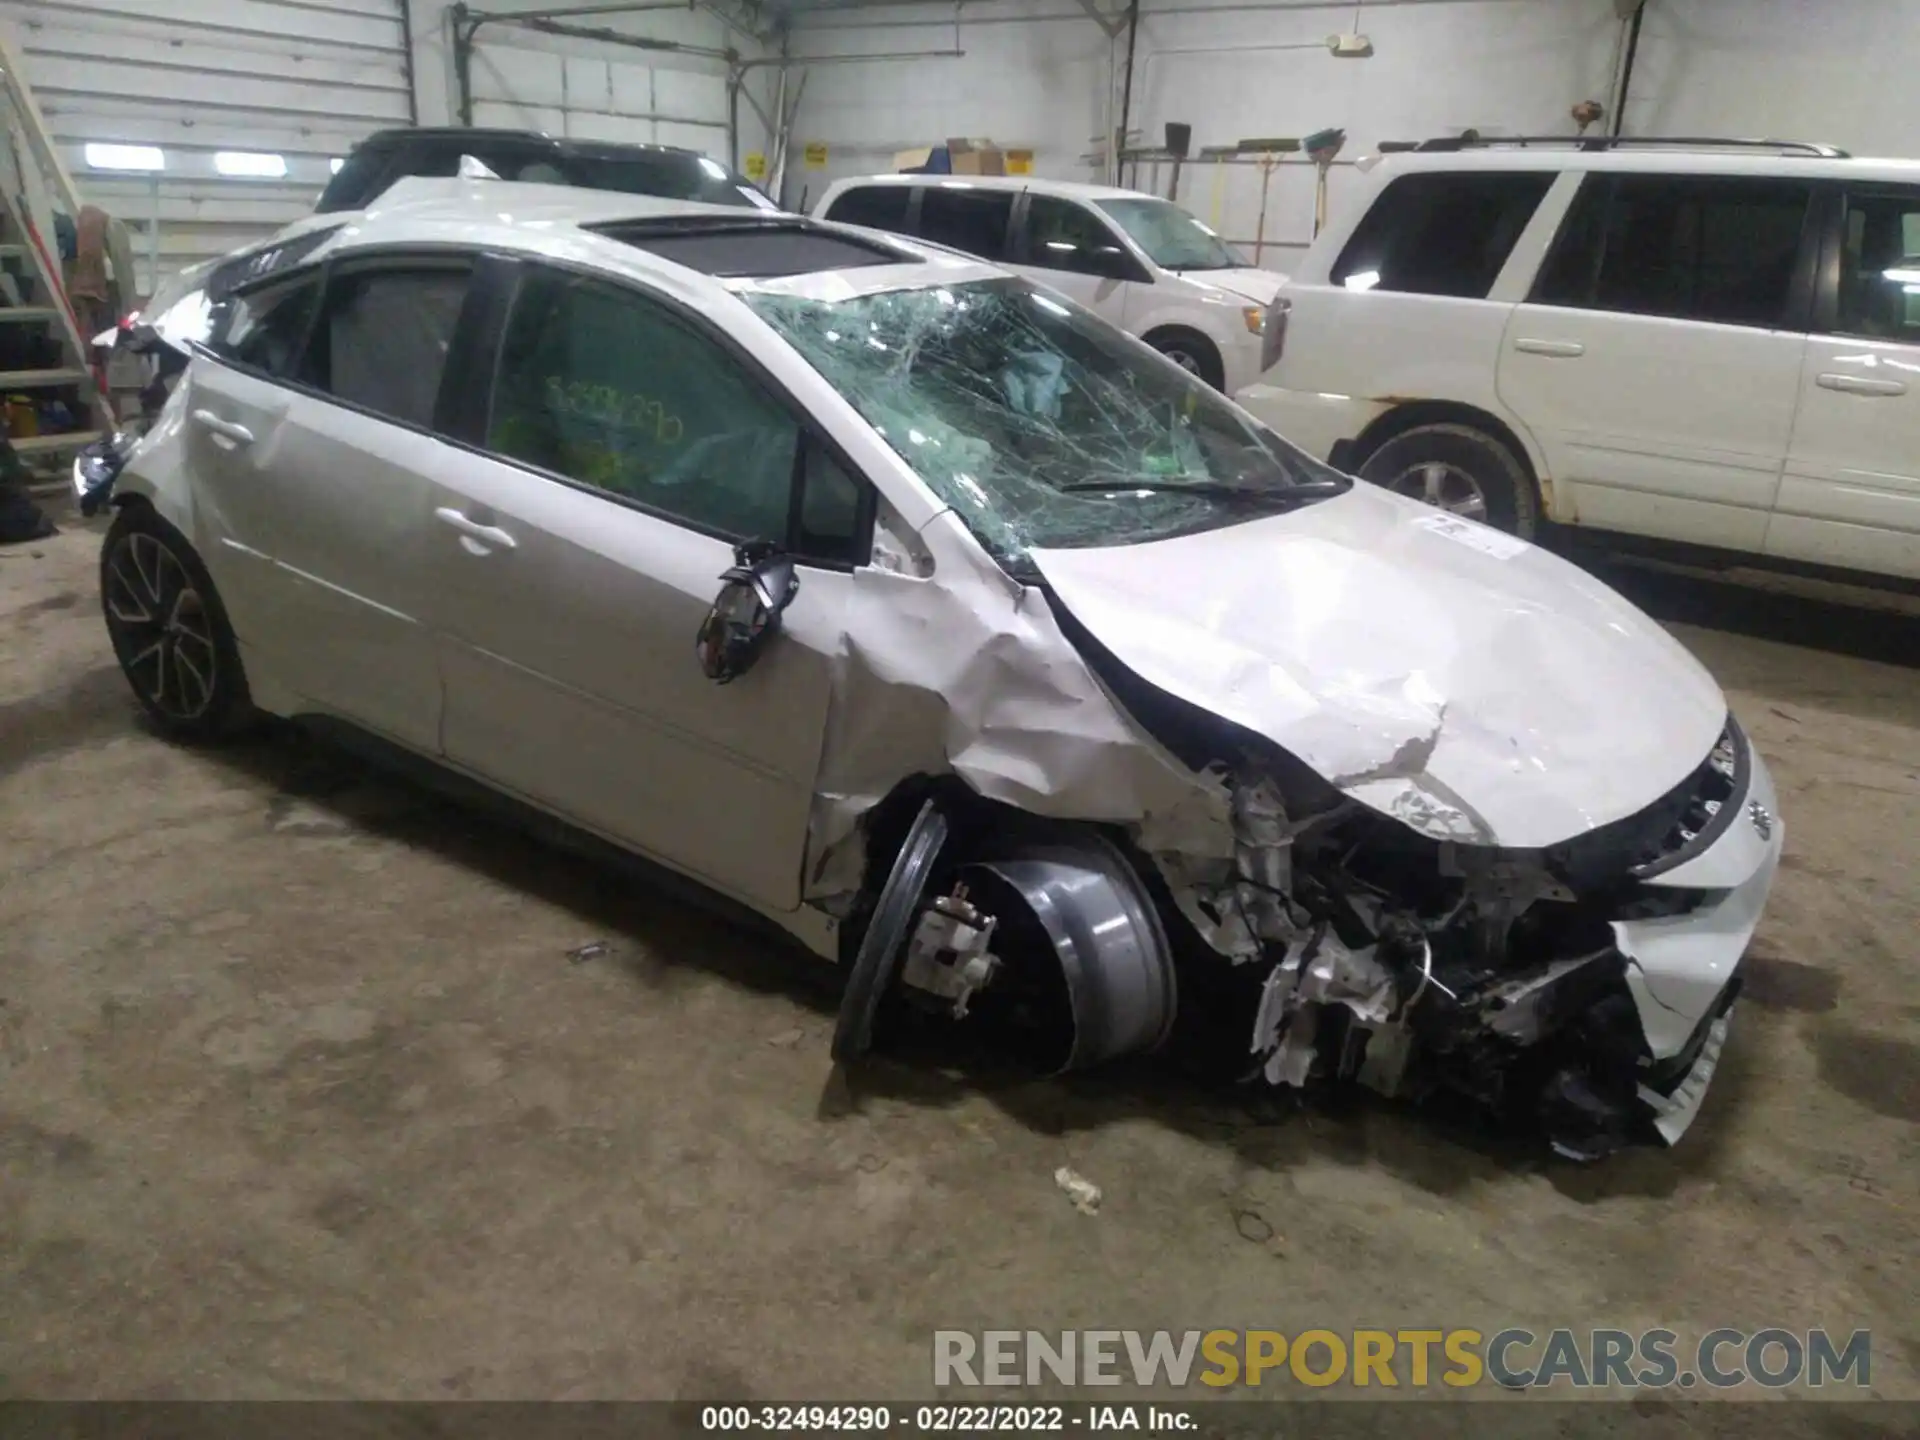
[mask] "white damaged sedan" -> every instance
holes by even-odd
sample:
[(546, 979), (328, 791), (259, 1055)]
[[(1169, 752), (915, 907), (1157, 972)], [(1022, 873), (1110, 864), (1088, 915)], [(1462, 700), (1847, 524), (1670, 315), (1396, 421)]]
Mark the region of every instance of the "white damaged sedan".
[(689, 878), (847, 969), (834, 1054), (851, 1061), (915, 1006), (1066, 1069), (1195, 1039), (1246, 1078), (1293, 1086), (1353, 1080), (1392, 1095), (1461, 1094), (1582, 1159), (1689, 1126), (1712, 1073), (1783, 841), (1771, 780), (1707, 673), (1619, 595), (1542, 550), (1330, 472), (1156, 353), (1040, 287), (941, 250), (802, 218), (495, 182), (412, 180), (360, 217), (258, 259), (213, 301), (211, 334), (118, 482), (101, 568), (105, 617), (121, 666), (156, 724), (182, 739), (216, 738), (260, 713), (320, 720), (385, 752), (473, 782)]

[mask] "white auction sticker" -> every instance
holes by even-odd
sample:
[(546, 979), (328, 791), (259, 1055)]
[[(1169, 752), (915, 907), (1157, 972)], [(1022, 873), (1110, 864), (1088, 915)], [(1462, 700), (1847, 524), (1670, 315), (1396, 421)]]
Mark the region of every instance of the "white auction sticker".
[(1501, 559), (1509, 559), (1529, 548), (1527, 542), (1495, 530), (1482, 524), (1449, 514), (1439, 513), (1419, 518), (1413, 523), (1459, 543)]

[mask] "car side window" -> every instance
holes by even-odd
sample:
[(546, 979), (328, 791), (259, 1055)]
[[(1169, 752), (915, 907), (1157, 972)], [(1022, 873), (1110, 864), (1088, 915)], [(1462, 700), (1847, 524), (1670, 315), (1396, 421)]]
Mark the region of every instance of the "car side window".
[(919, 236), (989, 261), (999, 262), (1007, 259), (1007, 244), (1014, 192), (1006, 190), (980, 190), (958, 184), (930, 184), (922, 194)]
[(300, 363), (298, 380), (345, 403), (411, 426), (430, 429), (447, 357), (471, 277), (469, 264), (417, 262), (338, 270), (328, 280), (324, 307)]
[(279, 284), (265, 286), (232, 298), (219, 307), (224, 313), (216, 317), (208, 344), (213, 351), (234, 365), (261, 372), (276, 379), (295, 380), (302, 349), (321, 290), (321, 274), (316, 270)]
[[(862, 509), (860, 488), (822, 453), (795, 466), (803, 431), (797, 419), (720, 345), (662, 305), (620, 286), (551, 269), (531, 268), (516, 294), (500, 357), (488, 433), (491, 450), (728, 539), (781, 541), (808, 558), (851, 561)], [(795, 525), (794, 487), (797, 475), (805, 483)]]
[(1053, 196), (1031, 195), (1027, 210), (1028, 262), (1039, 267), (1092, 276), (1113, 276), (1129, 257), (1106, 225), (1083, 205)]
[(1784, 324), (1813, 189), (1802, 181), (1712, 176), (1618, 175), (1590, 176), (1583, 185), (1535, 285), (1533, 300), (1540, 304), (1768, 328)]
[(1846, 335), (1920, 344), (1920, 188), (1853, 190), (1847, 194), (1834, 332)]
[(810, 441), (802, 467), (802, 488), (798, 525), (792, 548), (797, 555), (848, 561), (864, 559), (856, 549), (862, 530), (863, 489), (841, 464), (819, 444)]
[(833, 221), (905, 234), (913, 187), (905, 185), (870, 185), (851, 188), (835, 198), (825, 217)]
[(1434, 172), (1403, 175), (1388, 184), (1362, 219), (1330, 272), (1331, 282), (1348, 288), (1467, 298), (1485, 298), (1556, 176), (1546, 171)]

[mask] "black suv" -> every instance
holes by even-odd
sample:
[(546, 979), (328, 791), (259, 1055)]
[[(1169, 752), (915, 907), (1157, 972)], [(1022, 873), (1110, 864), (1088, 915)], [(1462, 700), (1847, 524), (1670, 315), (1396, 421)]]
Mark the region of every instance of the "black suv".
[(528, 131), (458, 127), (394, 129), (378, 132), (356, 145), (320, 198), (315, 213), (362, 210), (397, 181), (408, 176), (449, 177), (458, 175), (461, 157), (471, 155), (504, 181), (554, 184), (723, 205), (769, 209), (778, 208), (748, 180), (699, 153), (674, 147), (558, 139)]

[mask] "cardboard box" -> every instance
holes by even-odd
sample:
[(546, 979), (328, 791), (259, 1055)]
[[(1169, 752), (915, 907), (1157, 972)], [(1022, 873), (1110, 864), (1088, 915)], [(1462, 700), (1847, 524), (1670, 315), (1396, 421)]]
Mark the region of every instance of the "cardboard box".
[(893, 169), (899, 173), (949, 173), (945, 147), (926, 146), (896, 152), (893, 158)]
[(959, 175), (997, 176), (1008, 174), (1005, 153), (990, 139), (951, 138), (946, 142), (952, 174)]

